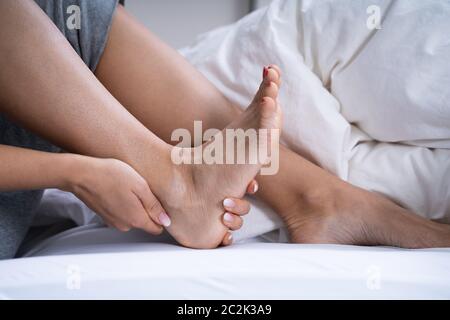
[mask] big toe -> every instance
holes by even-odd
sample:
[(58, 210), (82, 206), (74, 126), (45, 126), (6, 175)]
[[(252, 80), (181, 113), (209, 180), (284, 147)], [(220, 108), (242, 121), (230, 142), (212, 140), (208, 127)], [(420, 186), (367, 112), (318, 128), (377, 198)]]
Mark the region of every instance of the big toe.
[[(257, 93), (256, 94), (254, 100), (254, 102), (261, 101), (264, 97), (268, 97), (274, 100), (276, 100), (278, 97), (279, 88), (276, 82), (271, 80), (274, 77), (269, 77), (269, 75), (265, 77), (261, 83)], [(276, 74), (276, 72), (272, 69), (270, 69), (269, 74)]]
[(259, 108), (258, 109), (260, 113), (261, 118), (261, 122), (260, 127), (268, 129), (281, 129), (281, 111), (277, 103), (274, 99), (269, 96), (264, 96), (259, 103)]

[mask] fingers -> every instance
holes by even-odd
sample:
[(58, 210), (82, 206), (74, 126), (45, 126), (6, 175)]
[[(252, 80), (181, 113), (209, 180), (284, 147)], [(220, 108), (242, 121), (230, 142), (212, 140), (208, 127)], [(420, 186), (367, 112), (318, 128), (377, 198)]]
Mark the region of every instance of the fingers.
[(223, 214), (223, 219), (222, 219), (225, 226), (234, 231), (239, 229), (241, 228), (243, 224), (243, 220), (240, 216), (227, 212)]
[(133, 211), (133, 218), (130, 218), (130, 223), (132, 228), (135, 228), (143, 230), (148, 233), (155, 235), (161, 234), (163, 230), (162, 226), (154, 222), (142, 204), (142, 201), (138, 200), (139, 204), (135, 208)]
[(155, 235), (158, 235), (162, 233), (163, 229), (163, 227), (157, 224), (152, 220), (149, 218), (145, 219), (143, 219), (141, 223), (140, 222), (137, 226), (133, 226), (136, 228), (141, 229), (148, 233)]
[(142, 199), (144, 207), (149, 214), (149, 215), (154, 222), (165, 227), (169, 227), (171, 223), (171, 219), (170, 218), (158, 200), (151, 191), (147, 183), (145, 183), (145, 187), (143, 191), (144, 195), (144, 199)]
[(222, 245), (224, 246), (228, 246), (232, 244), (233, 240), (233, 237), (231, 232), (228, 232), (224, 237), (223, 242), (222, 240)]
[[(235, 198), (228, 198), (223, 201), (223, 207), (227, 210), (224, 214), (222, 220), (224, 225), (231, 230), (237, 230), (241, 228), (243, 224), (243, 220), (240, 216), (247, 214), (250, 210), (250, 203), (246, 200)], [(256, 182), (254, 179), (249, 185), (248, 189), (252, 192), (256, 192), (254, 191), (258, 189), (254, 187)]]
[(223, 201), (223, 205), (226, 210), (227, 211), (234, 214), (239, 215), (243, 215), (247, 214), (250, 210), (250, 203), (247, 201), (242, 199), (234, 198), (228, 198)]
[(142, 204), (144, 210), (145, 215), (142, 216), (148, 218), (141, 220), (142, 226), (135, 226), (144, 230), (150, 233), (155, 234), (160, 234), (163, 230), (162, 226), (169, 227), (171, 223), (170, 217), (167, 214), (158, 200), (151, 191), (147, 183), (145, 183), (139, 190), (137, 195)]
[(259, 185), (257, 181), (256, 180), (252, 180), (247, 187), (246, 193), (249, 194), (254, 194), (258, 191), (259, 187)]

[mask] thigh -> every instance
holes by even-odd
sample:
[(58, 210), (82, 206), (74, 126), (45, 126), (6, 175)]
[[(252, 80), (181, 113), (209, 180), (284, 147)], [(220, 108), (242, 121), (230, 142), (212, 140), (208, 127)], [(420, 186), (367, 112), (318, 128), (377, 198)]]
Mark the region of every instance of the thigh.
[(112, 20), (117, 4), (117, 0), (63, 0), (59, 1), (49, 0), (34, 0), (53, 22), (68, 41), (87, 66), (93, 71), (96, 69), (99, 59), (103, 52)]
[(239, 114), (241, 110), (234, 106), (199, 72), (193, 67), (176, 51), (165, 44), (127, 13), (120, 5), (114, 17), (108, 41), (95, 73), (97, 77), (106, 87), (121, 103), (131, 113), (148, 128), (169, 143), (172, 131), (176, 128), (182, 128), (193, 129), (193, 120), (203, 120), (203, 128), (222, 128)]

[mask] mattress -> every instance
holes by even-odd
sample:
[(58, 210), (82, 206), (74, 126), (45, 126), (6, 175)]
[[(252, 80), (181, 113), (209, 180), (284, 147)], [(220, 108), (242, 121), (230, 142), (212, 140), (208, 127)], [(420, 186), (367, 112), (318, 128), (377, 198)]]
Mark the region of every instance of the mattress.
[(331, 245), (311, 245), (270, 243), (260, 237), (229, 247), (212, 250), (194, 250), (178, 246), (166, 235), (153, 237), (138, 231), (123, 233), (94, 224), (74, 228), (51, 237), (32, 248), (19, 259), (0, 261), (0, 297), (4, 299), (172, 299), (450, 299), (450, 249), (407, 250), (390, 248)]

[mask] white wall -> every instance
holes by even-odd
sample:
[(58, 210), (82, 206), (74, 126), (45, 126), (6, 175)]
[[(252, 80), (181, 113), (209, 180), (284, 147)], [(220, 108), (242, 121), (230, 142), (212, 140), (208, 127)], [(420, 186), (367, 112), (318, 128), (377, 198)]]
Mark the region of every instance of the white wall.
[(175, 48), (179, 48), (189, 44), (195, 40), (196, 36), (219, 26), (226, 25), (238, 20), (249, 12), (250, 8), (250, 0), (125, 0), (125, 7), (139, 20), (162, 39)]

